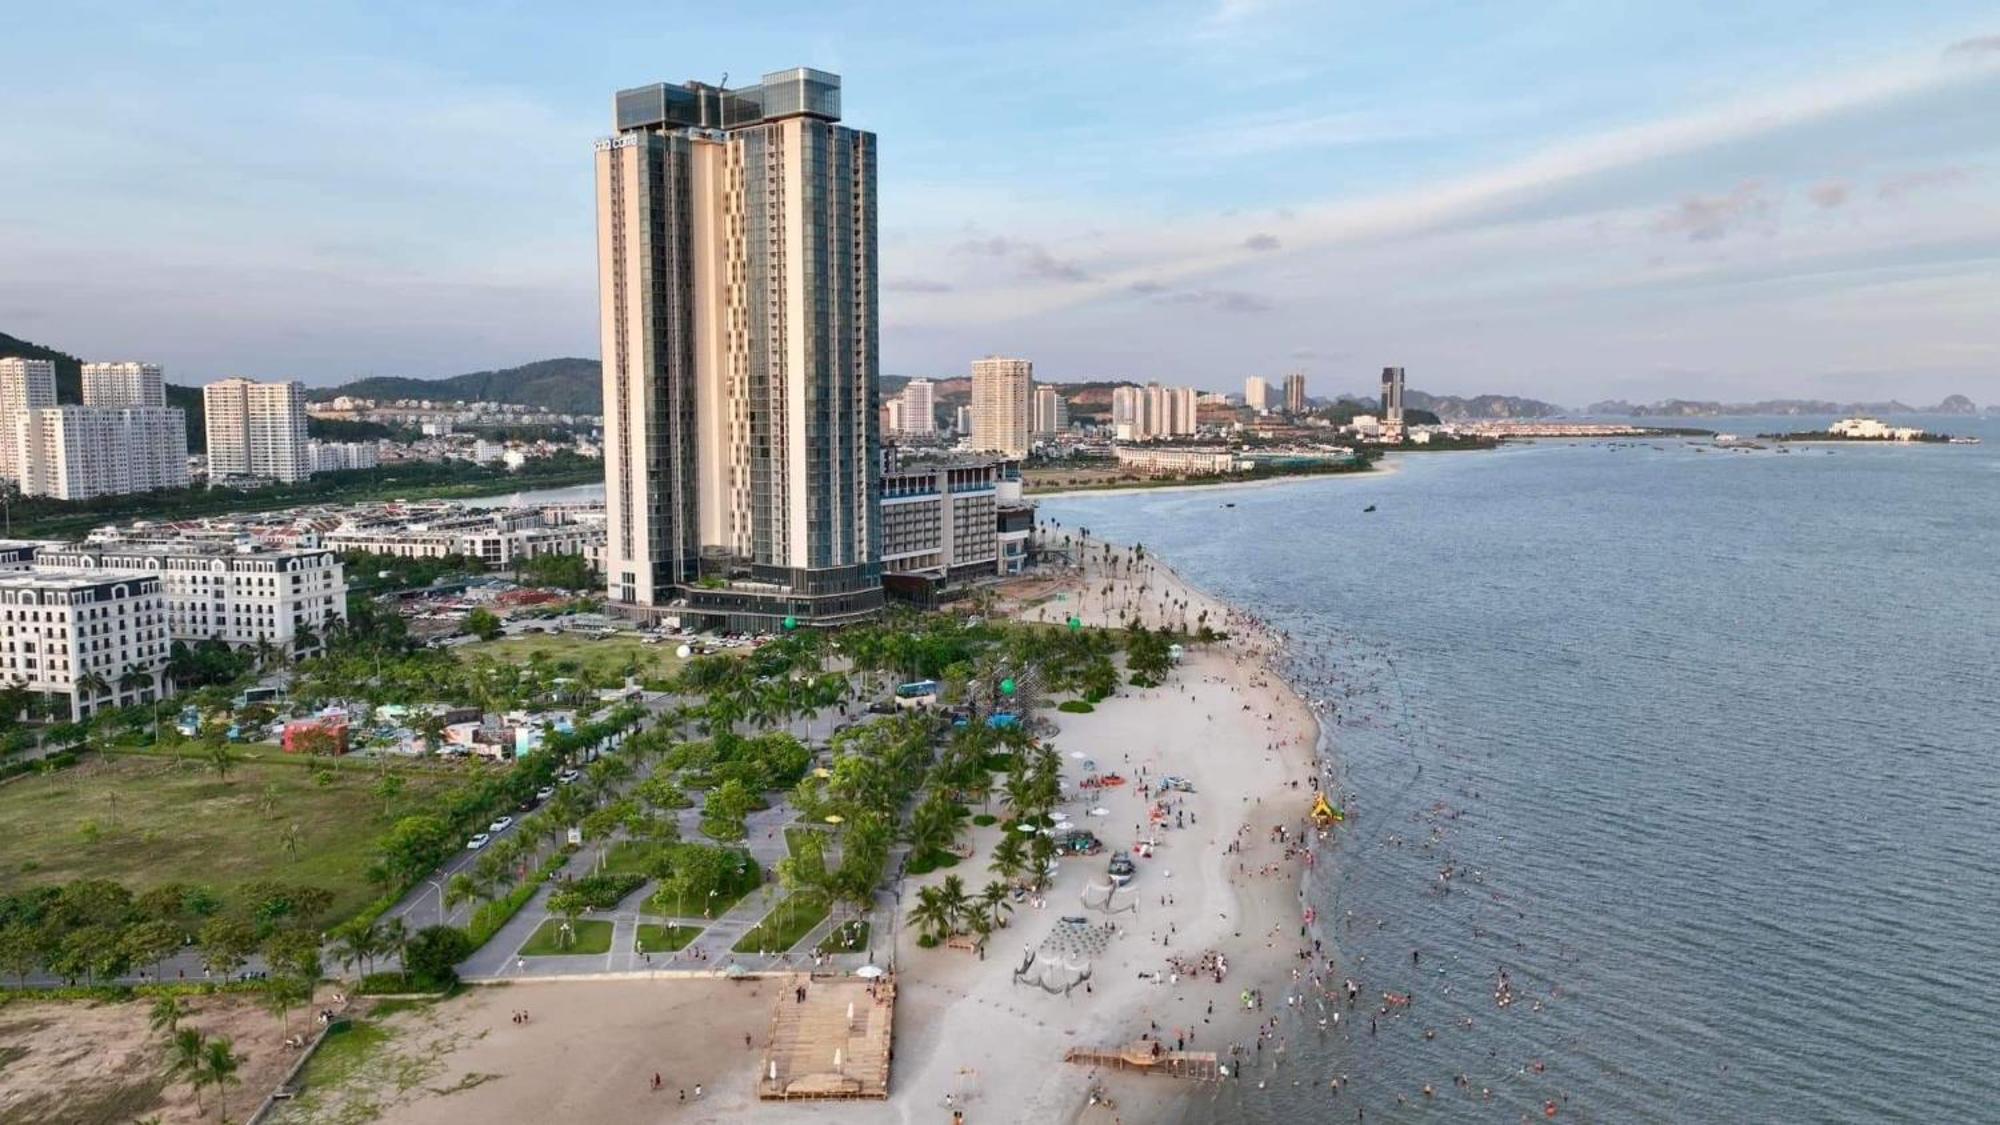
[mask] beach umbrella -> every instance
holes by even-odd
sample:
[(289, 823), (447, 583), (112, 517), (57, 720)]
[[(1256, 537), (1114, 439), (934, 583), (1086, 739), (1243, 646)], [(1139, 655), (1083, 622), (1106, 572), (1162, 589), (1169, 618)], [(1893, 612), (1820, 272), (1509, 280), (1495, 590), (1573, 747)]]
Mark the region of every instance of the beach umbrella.
[(1001, 681), (1000, 688), (1001, 692), (1005, 695), (1011, 696), (1016, 693), (1017, 687), (1015, 680), (1011, 678), (1006, 678)]
[(1037, 830), (1034, 825), (1026, 823), (1021, 823), (1016, 826), (1019, 831), (1032, 834)]
[(870, 964), (861, 967), (855, 971), (855, 975), (868, 979), (876, 979), (886, 975), (886, 971), (880, 967)]
[(821, 779), (829, 779), (832, 775), (830, 770), (824, 767), (819, 767), (812, 771), (814, 776)]
[(826, 823), (836, 825), (844, 823), (844, 817), (837, 814), (828, 814), (824, 819)]
[(1101, 817), (1110, 815), (1108, 809), (1101, 806), (1090, 810), (1088, 815)]
[(725, 978), (734, 979), (739, 979), (748, 975), (748, 971), (740, 964), (731, 963), (724, 971)]
[(795, 616), (788, 615), (783, 620), (782, 627), (787, 631), (791, 631), (797, 628), (797, 620)]
[(1078, 750), (1071, 751), (1069, 756), (1073, 759), (1082, 760), (1086, 758), (1085, 752)]

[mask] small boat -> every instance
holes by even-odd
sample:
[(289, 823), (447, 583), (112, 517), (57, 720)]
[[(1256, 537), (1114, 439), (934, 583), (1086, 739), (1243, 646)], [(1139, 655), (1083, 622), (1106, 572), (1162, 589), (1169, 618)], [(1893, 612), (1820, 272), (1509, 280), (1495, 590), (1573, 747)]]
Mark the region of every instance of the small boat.
[(1233, 502), (1228, 502), (1223, 505), (1227, 508), (1233, 508), (1237, 505)]
[(1364, 513), (1372, 513), (1376, 511), (1376, 505), (1370, 504), (1364, 508)]

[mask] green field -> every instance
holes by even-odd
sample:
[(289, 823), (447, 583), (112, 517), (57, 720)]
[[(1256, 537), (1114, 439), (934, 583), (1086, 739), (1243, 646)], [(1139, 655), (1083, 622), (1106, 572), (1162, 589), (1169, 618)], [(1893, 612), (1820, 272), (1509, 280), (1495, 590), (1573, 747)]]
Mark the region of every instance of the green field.
[(661, 953), (672, 952), (685, 947), (702, 932), (702, 927), (640, 923), (637, 928), (636, 936), (639, 948), (648, 953)]
[(609, 951), (613, 934), (613, 923), (609, 921), (579, 920), (574, 924), (575, 941), (566, 949), (558, 944), (558, 930), (562, 923), (560, 918), (551, 918), (543, 922), (518, 952), (518, 956), (584, 955), (605, 953)]
[(457, 646), (450, 650), (462, 660), (484, 657), (503, 663), (528, 664), (537, 652), (551, 665), (573, 661), (583, 670), (594, 674), (621, 675), (628, 665), (636, 665), (641, 678), (667, 675), (677, 671), (684, 662), (675, 655), (678, 646), (672, 643), (644, 644), (635, 635), (620, 635), (596, 639), (581, 634), (561, 633), (506, 638)]
[[(449, 785), (449, 776), (407, 771), (404, 792), (385, 813), (383, 800), (372, 791), (378, 771), (358, 763), (334, 771), (330, 785), (316, 784), (313, 770), (291, 761), (238, 762), (222, 780), (206, 764), (149, 756), (114, 756), (100, 762), (94, 755), (81, 765), (44, 776), (29, 775), (0, 786), (0, 885), (15, 887), (103, 877), (136, 891), (173, 882), (206, 885), (227, 899), (240, 884), (261, 879), (322, 887), (335, 895), (329, 918), (347, 918), (377, 895), (363, 878), (377, 839), (397, 817), (423, 810), (429, 796)], [(289, 827), (297, 826), (295, 850), (285, 847)]]
[(831, 905), (826, 896), (820, 892), (808, 890), (789, 895), (733, 946), (734, 952), (753, 953), (764, 951), (785, 952), (797, 943), (827, 916)]
[(605, 858), (601, 871), (607, 874), (646, 874), (648, 861), (661, 850), (659, 845), (650, 841), (622, 840), (614, 843)]

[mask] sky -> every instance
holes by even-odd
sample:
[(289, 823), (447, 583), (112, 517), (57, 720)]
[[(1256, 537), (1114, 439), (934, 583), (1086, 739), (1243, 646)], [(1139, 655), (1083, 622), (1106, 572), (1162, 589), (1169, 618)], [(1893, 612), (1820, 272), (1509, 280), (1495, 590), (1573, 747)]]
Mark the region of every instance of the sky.
[(234, 374), (328, 384), (366, 375), (440, 376), (562, 355), (597, 355), (591, 142), (609, 132), (613, 91), (654, 81), (753, 81), (762, 73), (802, 64), (842, 74), (845, 121), (879, 134), (882, 371), (952, 377), (986, 353), (1026, 355), (1046, 381), (1125, 377), (1240, 391), (1245, 376), (1305, 372), (1311, 393), (1366, 392), (1389, 363), (1425, 392), (1522, 394), (1573, 405), (1605, 398), (2000, 398), (2000, 9), (1964, 2), (1296, 2), (917, 4), (447, 3), (0, 3), (10, 39), (0, 82), (0, 330), (92, 358), (153, 358), (184, 384)]

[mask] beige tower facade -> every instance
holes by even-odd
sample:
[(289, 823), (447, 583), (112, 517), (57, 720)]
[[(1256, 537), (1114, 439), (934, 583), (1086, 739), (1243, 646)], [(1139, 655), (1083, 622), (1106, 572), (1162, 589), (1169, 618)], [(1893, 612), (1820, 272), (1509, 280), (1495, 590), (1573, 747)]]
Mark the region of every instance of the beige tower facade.
[(605, 415), (608, 595), (614, 609), (636, 617), (682, 616), (748, 629), (851, 620), (880, 606), (875, 138), (840, 124), (839, 78), (800, 67), (767, 75), (759, 85), (728, 90), (696, 82), (625, 89), (615, 99), (617, 134), (596, 145), (597, 225)]
[(293, 484), (311, 475), (303, 385), (297, 382), (258, 382), (238, 377), (204, 385), (205, 429), (210, 480), (232, 477), (260, 477)]
[(1033, 368), (1030, 360), (990, 356), (973, 362), (971, 399), (972, 445), (975, 450), (1019, 458), (1028, 454), (1032, 425)]

